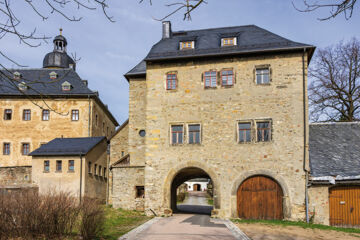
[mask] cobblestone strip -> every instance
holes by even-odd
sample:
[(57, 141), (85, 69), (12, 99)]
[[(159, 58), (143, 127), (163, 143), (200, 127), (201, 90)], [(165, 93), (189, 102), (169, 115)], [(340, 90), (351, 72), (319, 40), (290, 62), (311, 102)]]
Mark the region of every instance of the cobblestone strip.
[(235, 225), (232, 221), (228, 220), (224, 220), (224, 223), (227, 227), (232, 233), (235, 237), (238, 240), (251, 240), (248, 236)]
[(118, 240), (133, 240), (137, 239), (136, 236), (141, 232), (145, 230), (150, 227), (150, 226), (162, 218), (160, 217), (156, 217), (148, 221), (143, 224), (132, 230), (126, 234), (120, 237)]

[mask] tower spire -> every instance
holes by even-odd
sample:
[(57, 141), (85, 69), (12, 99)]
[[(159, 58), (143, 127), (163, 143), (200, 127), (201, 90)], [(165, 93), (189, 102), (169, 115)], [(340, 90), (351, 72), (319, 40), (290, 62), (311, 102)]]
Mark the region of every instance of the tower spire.
[(59, 29), (60, 33), (60, 36), (62, 36), (62, 33), (63, 29), (61, 28)]

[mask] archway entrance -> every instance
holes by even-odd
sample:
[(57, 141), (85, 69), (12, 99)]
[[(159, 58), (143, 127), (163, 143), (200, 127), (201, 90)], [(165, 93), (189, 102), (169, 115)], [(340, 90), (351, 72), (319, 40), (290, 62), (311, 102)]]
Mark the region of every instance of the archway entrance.
[[(175, 176), (172, 181), (171, 186), (171, 208), (173, 213), (180, 212), (196, 213), (201, 214), (206, 214), (210, 215), (213, 208), (211, 200), (213, 196), (213, 191), (210, 176), (203, 170), (199, 168), (195, 167), (187, 167), (180, 170)], [(199, 183), (196, 187), (197, 191), (190, 191), (188, 187), (182, 187), (187, 180), (196, 179), (208, 179), (210, 189), (206, 188), (209, 190), (202, 192), (197, 192), (201, 191), (201, 187)], [(183, 193), (180, 193), (185, 190), (185, 198), (179, 200), (179, 196)]]
[(238, 214), (240, 218), (247, 219), (283, 219), (283, 192), (281, 186), (275, 181), (272, 178), (264, 176), (254, 176), (247, 179), (242, 183), (238, 189), (237, 194), (237, 204)]

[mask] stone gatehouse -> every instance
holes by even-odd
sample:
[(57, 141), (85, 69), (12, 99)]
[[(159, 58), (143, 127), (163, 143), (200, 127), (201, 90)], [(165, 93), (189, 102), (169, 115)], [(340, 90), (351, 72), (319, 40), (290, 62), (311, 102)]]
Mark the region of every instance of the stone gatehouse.
[[(187, 31), (172, 31), (170, 22), (163, 22), (162, 39), (152, 47), (146, 58), (125, 75), (129, 83), (129, 119), (111, 140), (112, 180), (110, 192), (113, 206), (129, 209), (144, 208), (147, 214), (166, 215), (176, 211), (176, 188), (187, 180), (195, 178), (211, 178), (214, 192), (214, 208), (212, 215), (216, 217), (274, 218), (297, 220), (305, 218), (305, 182), (308, 166), (308, 144), (307, 67), (315, 50), (314, 46), (291, 41), (254, 25)], [(250, 196), (257, 196), (265, 199), (266, 205), (261, 209), (256, 209), (259, 205), (258, 198)], [(119, 151), (119, 146), (125, 149)]]

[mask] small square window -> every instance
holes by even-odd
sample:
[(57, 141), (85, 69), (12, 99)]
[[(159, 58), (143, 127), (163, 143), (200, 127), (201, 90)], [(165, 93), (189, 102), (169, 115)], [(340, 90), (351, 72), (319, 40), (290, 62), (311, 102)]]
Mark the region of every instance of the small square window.
[(174, 73), (170, 74), (167, 74), (166, 87), (167, 90), (175, 90), (177, 87), (177, 75)]
[(28, 143), (22, 143), (22, 155), (28, 155), (30, 152), (30, 144)]
[(182, 144), (183, 142), (183, 125), (172, 125), (171, 128), (171, 143), (174, 144)]
[(271, 140), (271, 122), (269, 121), (261, 121), (256, 123), (257, 131), (257, 141), (260, 142), (266, 142)]
[(74, 164), (74, 160), (69, 160), (68, 163), (68, 171), (70, 172), (74, 172), (75, 168)]
[(270, 82), (270, 69), (268, 68), (258, 68), (260, 69), (256, 69), (256, 84), (260, 84), (258, 85), (265, 84), (269, 84)]
[(50, 170), (50, 161), (49, 160), (45, 160), (44, 163), (44, 172), (49, 172)]
[(23, 120), (26, 121), (30, 121), (31, 119), (31, 110), (29, 109), (24, 109), (23, 112)]
[(205, 88), (212, 88), (217, 86), (217, 72), (215, 71), (208, 71), (204, 73), (204, 84)]
[(189, 144), (200, 144), (200, 124), (192, 124), (188, 126), (189, 130), (188, 128), (189, 134)]
[(12, 118), (12, 110), (10, 109), (5, 109), (4, 112), (4, 120), (11, 120)]
[(48, 121), (50, 118), (50, 111), (48, 110), (44, 110), (46, 109), (42, 110), (42, 120), (44, 121)]
[(4, 143), (3, 146), (3, 155), (10, 155), (10, 143)]
[(221, 43), (222, 46), (232, 46), (237, 45), (236, 37), (231, 37), (229, 38), (222, 38)]
[(181, 42), (180, 43), (180, 50), (191, 49), (195, 48), (194, 47), (194, 41), (183, 41)]
[(62, 170), (62, 160), (57, 160), (56, 163), (56, 170), (57, 172), (61, 172)]
[(233, 70), (222, 70), (221, 73), (221, 82), (222, 86), (233, 86), (234, 82), (234, 75)]
[(251, 122), (241, 122), (239, 123), (238, 124), (238, 141), (242, 143), (247, 142), (251, 142)]
[(74, 121), (78, 121), (79, 119), (79, 110), (72, 110), (71, 120)]
[(136, 186), (136, 198), (144, 198), (145, 196), (144, 186)]

